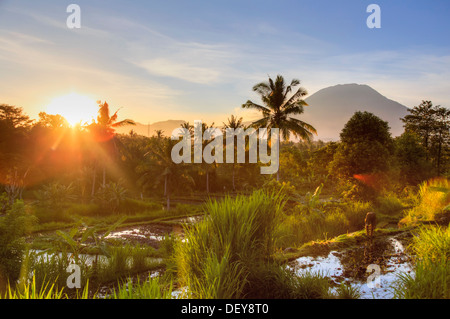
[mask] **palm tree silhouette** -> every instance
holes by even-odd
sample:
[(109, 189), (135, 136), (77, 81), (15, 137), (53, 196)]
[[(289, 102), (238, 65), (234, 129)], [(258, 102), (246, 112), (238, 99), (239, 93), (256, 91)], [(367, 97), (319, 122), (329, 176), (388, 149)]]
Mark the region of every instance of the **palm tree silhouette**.
[[(287, 87), (283, 77), (279, 74), (274, 81), (269, 77), (268, 82), (262, 82), (253, 86), (253, 91), (259, 94), (264, 105), (257, 104), (249, 100), (241, 106), (244, 108), (254, 109), (262, 113), (263, 117), (255, 121), (250, 125), (256, 129), (261, 128), (278, 128), (284, 140), (290, 140), (290, 133), (301, 140), (310, 141), (313, 135), (317, 133), (316, 129), (311, 125), (291, 116), (299, 115), (304, 112), (304, 106), (308, 105), (302, 98), (307, 95), (307, 91), (300, 86), (297, 91), (289, 97), (288, 96), (294, 88), (301, 84), (298, 79), (293, 79)], [(277, 172), (277, 180), (279, 180), (279, 169)], [(277, 140), (280, 142), (280, 135)]]
[[(243, 122), (243, 118), (241, 117), (239, 118), (233, 115), (230, 116), (232, 117), (227, 119), (227, 123), (223, 123), (224, 125), (224, 132), (227, 128), (235, 130), (241, 128), (245, 128), (242, 122)], [(232, 167), (232, 183), (233, 191), (237, 190), (236, 189), (235, 184), (235, 168), (236, 160), (233, 160)], [(234, 148), (234, 155), (236, 158), (237, 138), (234, 134), (233, 136), (233, 140), (234, 139), (232, 144)], [(226, 135), (226, 132), (223, 134)]]
[[(109, 106), (107, 102), (102, 103), (101, 101), (96, 101), (99, 106), (97, 121), (90, 124), (91, 125), (86, 126), (93, 135), (94, 139), (97, 143), (101, 143), (106, 151), (106, 154), (111, 155), (117, 152), (117, 140), (115, 137), (115, 128), (124, 126), (129, 125), (134, 125), (136, 124), (133, 120), (127, 119), (121, 121), (117, 121), (118, 115), (118, 109), (111, 117)], [(104, 162), (103, 169), (103, 178), (102, 185), (104, 188), (106, 181), (106, 162)], [(95, 189), (96, 175), (94, 169), (94, 176), (92, 188), (92, 195), (94, 195)]]

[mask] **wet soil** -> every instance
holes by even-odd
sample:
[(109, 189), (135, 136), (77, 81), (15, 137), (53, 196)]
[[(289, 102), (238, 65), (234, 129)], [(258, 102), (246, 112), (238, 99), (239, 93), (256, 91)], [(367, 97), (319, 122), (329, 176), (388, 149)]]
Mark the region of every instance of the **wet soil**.
[(169, 235), (174, 234), (178, 236), (183, 236), (183, 227), (178, 224), (169, 225), (159, 224), (148, 224), (150, 225), (145, 225), (129, 227), (125, 227), (114, 231), (109, 234), (105, 239), (112, 240), (123, 241), (124, 243), (135, 244), (142, 244), (151, 246), (156, 249), (158, 249), (164, 237)]
[[(336, 287), (343, 283), (352, 284), (361, 289), (361, 298), (372, 298), (389, 299), (393, 297), (392, 292), (388, 290), (390, 286), (396, 279), (398, 274), (404, 272), (411, 272), (413, 268), (411, 266), (412, 258), (408, 253), (406, 248), (410, 242), (411, 234), (408, 232), (400, 232), (400, 233), (388, 235), (379, 235), (371, 239), (363, 237), (356, 241), (352, 246), (344, 248), (330, 247), (330, 245), (312, 245), (313, 250), (316, 250), (316, 254), (314, 254), (298, 258), (290, 262), (289, 266), (299, 275), (306, 271), (315, 273), (319, 272), (324, 276), (328, 278), (332, 287)], [(368, 287), (368, 281), (369, 277), (373, 272), (368, 269), (372, 269), (368, 265), (379, 267), (380, 283), (377, 287)]]
[(339, 252), (332, 253), (339, 258), (343, 268), (343, 274), (338, 278), (338, 281), (348, 278), (356, 280), (363, 281), (370, 275), (367, 271), (369, 265), (375, 264), (379, 266), (381, 270), (381, 274), (388, 272), (393, 264), (401, 264), (411, 262), (411, 258), (404, 249), (408, 242), (407, 238), (401, 238), (401, 236), (393, 237), (386, 237), (382, 236), (365, 242), (355, 247)]

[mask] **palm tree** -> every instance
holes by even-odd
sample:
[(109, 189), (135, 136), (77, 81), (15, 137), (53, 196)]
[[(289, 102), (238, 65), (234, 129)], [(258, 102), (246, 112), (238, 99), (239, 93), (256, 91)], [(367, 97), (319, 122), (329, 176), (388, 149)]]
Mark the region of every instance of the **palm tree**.
[[(224, 135), (226, 134), (226, 130), (227, 128), (235, 130), (240, 128), (244, 129), (245, 128), (242, 122), (243, 122), (243, 118), (242, 117), (238, 118), (233, 115), (230, 116), (232, 117), (227, 119), (228, 123), (223, 123), (224, 125)], [(236, 189), (235, 184), (235, 168), (236, 160), (233, 160), (232, 167), (232, 183), (233, 191), (237, 190)], [(233, 138), (234, 140), (232, 145), (234, 146), (234, 154), (236, 158), (237, 138), (234, 134)]]
[(190, 122), (185, 122), (180, 125), (182, 129), (183, 128), (188, 130), (190, 135), (192, 136), (194, 133), (194, 126), (189, 123)]
[[(274, 81), (269, 77), (268, 82), (262, 82), (253, 86), (253, 91), (259, 94), (264, 105), (257, 104), (249, 100), (241, 107), (249, 109), (254, 109), (261, 112), (263, 117), (250, 125), (256, 129), (261, 128), (278, 128), (284, 140), (289, 140), (291, 134), (300, 139), (306, 141), (310, 141), (313, 135), (317, 133), (315, 128), (309, 124), (291, 116), (300, 115), (304, 112), (304, 106), (308, 105), (302, 98), (307, 95), (307, 91), (300, 86), (297, 91), (289, 97), (288, 96), (301, 82), (297, 79), (293, 79), (287, 87), (283, 77), (279, 74)], [(279, 181), (279, 169), (276, 176)], [(280, 135), (277, 140), (280, 142)]]
[[(129, 125), (134, 125), (136, 124), (133, 120), (127, 119), (121, 121), (117, 121), (118, 115), (118, 109), (111, 117), (109, 106), (107, 102), (102, 103), (101, 101), (97, 101), (97, 104), (99, 104), (99, 108), (98, 112), (97, 121), (90, 124), (87, 127), (93, 134), (95, 141), (103, 144), (109, 149), (109, 153), (112, 153), (113, 151), (117, 151), (117, 141), (115, 137), (115, 128), (124, 126)], [(103, 179), (102, 184), (104, 188), (106, 184), (106, 162), (103, 166)], [(92, 190), (92, 195), (94, 195), (95, 185), (95, 170), (94, 175)]]
[(163, 132), (164, 134), (164, 131), (162, 130), (155, 130), (156, 137), (159, 139), (163, 138), (164, 136)]
[(154, 144), (149, 145), (150, 149), (144, 156), (147, 158), (146, 166), (143, 170), (144, 172), (143, 176), (144, 184), (151, 184), (154, 186), (163, 182), (164, 186), (164, 196), (166, 196), (166, 204), (167, 210), (170, 210), (170, 197), (175, 189), (175, 185), (179, 189), (189, 189), (193, 182), (192, 177), (187, 173), (187, 164), (177, 164), (173, 162), (171, 155), (172, 148), (179, 142), (168, 137), (163, 137), (159, 139), (155, 138), (154, 140)]

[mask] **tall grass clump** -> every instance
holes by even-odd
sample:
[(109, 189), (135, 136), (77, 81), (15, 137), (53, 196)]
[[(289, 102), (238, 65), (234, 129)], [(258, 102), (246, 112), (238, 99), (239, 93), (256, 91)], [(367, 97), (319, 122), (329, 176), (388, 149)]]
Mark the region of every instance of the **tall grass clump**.
[(401, 221), (402, 224), (413, 224), (419, 221), (432, 221), (436, 220), (436, 216), (444, 211), (450, 203), (450, 181), (446, 178), (435, 178), (420, 185), (418, 193), (419, 202), (417, 206), (407, 211), (406, 216)]
[(313, 210), (305, 208), (305, 205), (298, 205), (288, 214), (284, 214), (277, 230), (277, 245), (281, 247), (298, 246), (310, 241), (321, 240), (325, 240), (343, 234), (360, 230), (364, 228), (364, 220), (367, 213), (373, 209), (370, 202), (345, 202), (334, 205), (324, 205), (321, 207), (315, 207)]
[(206, 215), (203, 221), (185, 230), (185, 242), (177, 244), (176, 251), (177, 265), (181, 284), (188, 287), (188, 294), (194, 298), (219, 298), (223, 299), (236, 298), (242, 298), (250, 293), (246, 290), (249, 276), (255, 265), (260, 265), (268, 261), (274, 251), (275, 231), (280, 214), (284, 204), (283, 196), (276, 194), (268, 195), (260, 190), (249, 196), (239, 196), (233, 199), (228, 197), (221, 201), (209, 201), (205, 207)]
[(394, 290), (396, 298), (407, 299), (450, 299), (450, 227), (422, 227), (415, 236), (412, 241), (411, 248), (415, 256), (414, 274), (403, 274), (399, 276)]
[[(6, 292), (3, 297), (5, 299), (61, 299), (65, 297), (63, 293), (64, 288), (58, 289), (54, 282), (51, 284), (49, 280), (41, 285), (37, 284), (34, 275), (30, 282), (25, 283), (18, 286), (14, 288), (9, 284), (7, 288)], [(2, 297), (0, 293), (0, 300)]]
[(395, 214), (405, 209), (405, 207), (402, 202), (398, 197), (393, 194), (388, 194), (388, 195), (377, 198), (376, 203), (376, 208), (379, 213), (386, 215), (390, 215)]
[(129, 280), (123, 284), (119, 285), (118, 289), (114, 291), (110, 298), (113, 299), (171, 299), (173, 289), (172, 284), (167, 285), (162, 282), (159, 277), (152, 278), (150, 275), (147, 281), (142, 282), (141, 283), (139, 277), (136, 283), (133, 283)]

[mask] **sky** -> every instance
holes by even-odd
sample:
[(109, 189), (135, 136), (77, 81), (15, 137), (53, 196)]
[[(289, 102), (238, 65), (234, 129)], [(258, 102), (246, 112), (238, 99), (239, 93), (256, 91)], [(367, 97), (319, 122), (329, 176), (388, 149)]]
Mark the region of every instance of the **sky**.
[[(247, 100), (260, 101), (251, 87), (281, 73), (288, 81), (294, 78), (300, 79), (303, 87), (311, 94), (328, 86), (349, 83), (367, 84), (385, 96), (408, 107), (418, 105), (423, 100), (431, 100), (435, 104), (450, 108), (450, 1), (398, 0), (293, 0), (289, 1), (211, 0), (206, 1), (170, 0), (161, 1), (85, 0), (0, 0), (0, 103), (20, 106), (33, 119), (58, 97), (74, 93), (96, 100), (107, 101), (113, 110), (119, 109), (119, 118), (130, 118), (143, 124), (172, 119), (193, 122), (197, 120), (221, 123), (233, 113), (249, 121), (258, 115), (240, 108)], [(381, 29), (370, 29), (367, 25), (367, 5), (378, 4), (381, 9)], [(81, 28), (69, 29), (66, 22), (70, 14), (66, 10), (72, 2), (81, 7)]]

